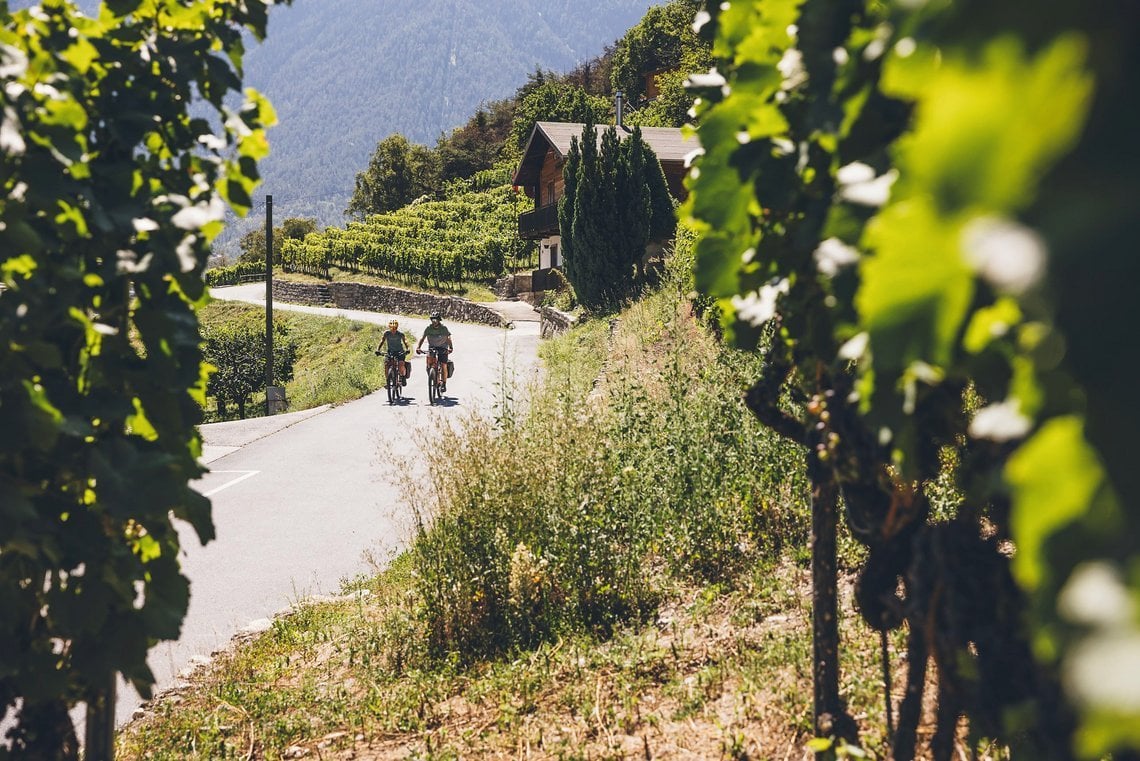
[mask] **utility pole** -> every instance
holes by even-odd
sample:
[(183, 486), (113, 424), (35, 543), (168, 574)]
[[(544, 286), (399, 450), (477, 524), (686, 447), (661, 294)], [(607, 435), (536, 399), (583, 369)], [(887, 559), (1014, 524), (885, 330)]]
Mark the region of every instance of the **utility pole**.
[(266, 389), (274, 384), (274, 197), (266, 195)]
[(265, 230), (266, 250), (265, 275), (266, 295), (265, 299), (266, 307), (266, 327), (265, 340), (266, 362), (266, 414), (271, 415), (275, 412), (273, 398), (274, 393), (273, 358), (273, 295), (272, 291), (273, 279), (272, 195), (266, 195), (266, 211)]

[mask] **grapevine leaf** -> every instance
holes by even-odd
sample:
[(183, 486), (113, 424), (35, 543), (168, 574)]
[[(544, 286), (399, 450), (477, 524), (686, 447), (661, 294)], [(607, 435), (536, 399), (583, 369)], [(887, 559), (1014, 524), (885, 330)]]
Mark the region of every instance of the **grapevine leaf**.
[(1092, 83), (1083, 69), (1084, 47), (1075, 37), (1063, 37), (1032, 60), (1027, 60), (1019, 43), (1010, 37), (995, 40), (985, 48), (980, 66), (954, 58), (935, 65), (928, 57), (913, 61), (893, 57), (884, 76), (885, 89), (909, 98), (924, 92), (938, 92), (938, 98), (921, 98), (918, 108), (918, 127), (898, 143), (908, 169), (905, 179), (907, 185), (925, 188), (943, 209), (974, 205), (995, 210), (1017, 209), (1032, 199), (1037, 181), (1058, 154), (1072, 143), (1082, 126)]
[(1104, 472), (1097, 456), (1085, 440), (1082, 421), (1073, 415), (1050, 420), (1010, 458), (1005, 470), (1005, 477), (1011, 487), (1013, 500), (1011, 526), (1017, 549), (1013, 563), (1015, 575), (1029, 589), (1035, 589), (1048, 574), (1047, 561), (1042, 547), (1047, 538), (1059, 529), (1080, 517), (1088, 508), (1095, 493), (1103, 484)]
[(62, 58), (72, 65), (78, 73), (84, 74), (94, 61), (98, 59), (99, 55), (98, 49), (85, 38), (81, 37), (70, 47), (62, 54)]
[(974, 292), (973, 276), (953, 244), (958, 238), (957, 227), (938, 216), (927, 199), (919, 198), (892, 205), (868, 224), (865, 241), (874, 254), (863, 259), (859, 269), (864, 283), (855, 300), (864, 325), (870, 334), (876, 369), (895, 377), (917, 360), (935, 366), (949, 363)]
[(24, 380), (23, 386), (27, 395), (27, 400), (30, 404), (25, 421), (24, 433), (29, 444), (41, 450), (46, 450), (53, 446), (58, 436), (58, 425), (63, 419), (62, 413), (50, 401), (45, 389), (38, 384)]
[(971, 318), (963, 340), (963, 349), (973, 354), (980, 353), (996, 339), (1004, 336), (1021, 321), (1021, 311), (1014, 299), (1004, 298), (990, 306), (977, 310)]

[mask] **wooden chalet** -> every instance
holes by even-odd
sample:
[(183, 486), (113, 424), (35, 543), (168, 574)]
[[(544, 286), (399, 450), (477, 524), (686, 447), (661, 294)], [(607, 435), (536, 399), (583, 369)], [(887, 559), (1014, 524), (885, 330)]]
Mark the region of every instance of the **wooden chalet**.
[[(512, 178), (512, 184), (522, 189), (534, 202), (534, 208), (519, 216), (518, 232), (521, 238), (539, 241), (540, 269), (561, 266), (557, 203), (564, 194), (563, 168), (573, 137), (581, 138), (584, 127), (583, 123), (537, 122), (530, 136), (521, 160)], [(696, 136), (685, 138), (680, 128), (641, 127), (642, 137), (658, 157), (670, 191), (675, 198), (683, 201), (687, 194), (682, 180), (687, 172), (686, 157), (700, 147)], [(622, 139), (632, 134), (632, 127), (617, 126), (617, 136)], [(603, 134), (610, 125), (595, 125), (599, 147)]]

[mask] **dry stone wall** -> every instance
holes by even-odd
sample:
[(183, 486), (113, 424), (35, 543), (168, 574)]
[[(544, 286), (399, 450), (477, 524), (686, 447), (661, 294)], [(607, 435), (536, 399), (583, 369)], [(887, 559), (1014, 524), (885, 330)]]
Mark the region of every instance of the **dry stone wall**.
[(439, 312), (446, 320), (503, 326), (507, 323), (502, 316), (487, 306), (456, 297), (440, 296), (391, 287), (349, 282), (301, 283), (274, 279), (273, 296), (275, 301), (316, 306), (334, 306), (338, 308), (398, 314), (428, 314)]
[(576, 318), (572, 315), (568, 314), (549, 306), (544, 306), (539, 308), (540, 318), (541, 323), (540, 330), (542, 337), (549, 338), (569, 330), (576, 323)]
[(332, 298), (327, 285), (323, 283), (319, 284), (299, 283), (274, 279), (273, 284), (273, 297), (275, 301), (313, 306), (328, 306), (332, 304)]
[[(545, 278), (549, 270), (535, 270), (537, 271), (510, 274), (496, 280), (491, 289), (501, 300), (517, 300), (525, 302), (533, 306), (538, 306), (542, 303), (544, 296), (543, 286), (539, 285), (540, 277)], [(541, 282), (548, 282), (544, 278)]]

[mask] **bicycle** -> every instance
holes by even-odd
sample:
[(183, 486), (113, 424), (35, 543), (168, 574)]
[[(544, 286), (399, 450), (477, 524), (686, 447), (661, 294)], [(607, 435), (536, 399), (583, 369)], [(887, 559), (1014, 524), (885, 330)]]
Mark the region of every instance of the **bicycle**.
[[(389, 404), (393, 404), (402, 399), (402, 393), (403, 379), (400, 372), (400, 362), (403, 358), (398, 354), (387, 353), (386, 358), (385, 370), (386, 374), (386, 387)], [(379, 355), (380, 351), (375, 353)]]
[[(447, 347), (429, 347), (428, 351), (429, 359), (427, 370), (427, 375), (429, 398), (429, 403), (433, 405), (442, 398), (442, 394), (446, 389), (446, 380), (444, 370), (450, 351)], [(423, 350), (417, 350), (417, 353), (424, 353)]]

